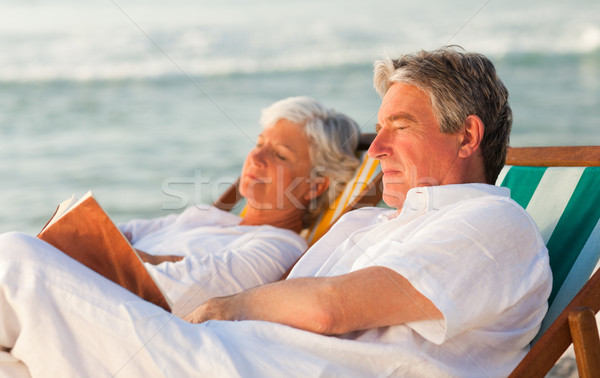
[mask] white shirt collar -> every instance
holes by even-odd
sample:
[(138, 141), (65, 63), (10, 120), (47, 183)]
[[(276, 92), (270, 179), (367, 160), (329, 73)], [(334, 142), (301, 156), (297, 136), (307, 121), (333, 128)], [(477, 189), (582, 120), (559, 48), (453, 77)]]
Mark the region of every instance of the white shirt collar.
[[(440, 209), (446, 206), (465, 200), (479, 197), (492, 195), (510, 198), (510, 190), (506, 188), (487, 184), (474, 183), (472, 184), (465, 184), (445, 185), (413, 188), (408, 191), (406, 199), (400, 212), (404, 216), (413, 216)], [(381, 214), (388, 220), (394, 218), (399, 215), (396, 211), (391, 213)]]

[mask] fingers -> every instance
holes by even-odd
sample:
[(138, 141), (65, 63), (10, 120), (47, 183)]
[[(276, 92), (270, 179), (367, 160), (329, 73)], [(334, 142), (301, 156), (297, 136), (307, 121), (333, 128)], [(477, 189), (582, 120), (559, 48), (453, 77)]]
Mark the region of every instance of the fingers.
[(132, 240), (132, 233), (130, 231), (127, 231), (123, 232), (123, 234), (128, 241), (131, 242)]
[(211, 298), (203, 304), (199, 306), (189, 314), (182, 319), (191, 323), (201, 323), (210, 320), (234, 320), (234, 317), (228, 312), (229, 304), (232, 300), (235, 300), (235, 295), (232, 296)]
[(136, 250), (136, 251), (141, 260), (145, 262), (149, 262), (152, 263), (152, 260), (154, 256), (147, 253), (141, 250), (137, 249)]
[(208, 320), (211, 320), (206, 318), (204, 309), (205, 307), (204, 305), (200, 305), (200, 306), (190, 313), (183, 318), (183, 320), (184, 320), (191, 323), (201, 323)]
[(155, 265), (157, 265), (163, 262), (176, 262), (182, 260), (185, 256), (173, 255), (155, 255), (149, 254), (141, 250), (137, 249), (136, 250), (142, 261)]
[(171, 255), (166, 255), (164, 256), (165, 260), (163, 261), (176, 262), (182, 260), (184, 257), (185, 256)]

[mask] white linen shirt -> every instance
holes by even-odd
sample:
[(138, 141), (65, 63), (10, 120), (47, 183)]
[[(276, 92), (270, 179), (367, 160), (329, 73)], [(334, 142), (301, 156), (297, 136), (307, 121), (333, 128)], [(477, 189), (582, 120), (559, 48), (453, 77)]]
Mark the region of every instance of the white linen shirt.
[(183, 316), (212, 297), (230, 295), (263, 284), (275, 281), (296, 261), (307, 248), (306, 241), (295, 232), (266, 225), (260, 226), (247, 226), (239, 225), (242, 218), (236, 215), (211, 206), (201, 205), (187, 208), (184, 212), (146, 220), (133, 220), (118, 226), (121, 232), (131, 234), (131, 242), (134, 247), (150, 254), (159, 255), (171, 254), (185, 256), (183, 260), (176, 262), (164, 262), (158, 265), (144, 263), (150, 273), (173, 303), (175, 314)]
[(433, 302), (443, 315), (443, 320), (428, 320), (352, 333), (341, 337), (370, 342), (399, 344), (445, 371), (456, 376), (476, 376), (482, 374), (494, 376), (507, 375), (526, 353), (547, 309), (547, 301), (551, 288), (551, 275), (547, 250), (534, 222), (520, 206), (510, 199), (508, 189), (484, 184), (465, 184), (416, 188), (409, 191), (404, 206), (398, 215), (395, 209), (367, 208), (348, 213), (317, 243), (311, 248), (290, 273), (289, 278), (313, 276), (336, 276), (372, 266), (382, 266), (392, 269), (404, 277), (421, 293)]

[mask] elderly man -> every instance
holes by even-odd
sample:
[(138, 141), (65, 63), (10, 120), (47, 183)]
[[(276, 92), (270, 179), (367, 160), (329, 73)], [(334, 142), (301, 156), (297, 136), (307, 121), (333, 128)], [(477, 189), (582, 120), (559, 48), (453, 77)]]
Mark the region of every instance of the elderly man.
[[(0, 344), (9, 337), (25, 340), (15, 344), (9, 355), (16, 359), (40, 361), (61, 375), (104, 374), (131, 376), (186, 376), (201, 375), (240, 376), (506, 376), (524, 355), (545, 314), (551, 282), (547, 251), (536, 227), (525, 211), (509, 198), (508, 190), (492, 186), (504, 162), (512, 119), (506, 91), (491, 62), (483, 56), (445, 48), (376, 63), (374, 84), (383, 98), (376, 127), (378, 134), (368, 153), (381, 161), (384, 177), (384, 201), (394, 209), (368, 208), (348, 213), (298, 262), (287, 280), (265, 285), (228, 297), (214, 298), (190, 313), (184, 322), (117, 287), (100, 286), (101, 277), (88, 277), (71, 266), (51, 266), (62, 271), (61, 282), (85, 282), (90, 291), (88, 296), (73, 295), (74, 289), (55, 290), (56, 283), (45, 283), (46, 292), (35, 311), (53, 314), (52, 331), (36, 332), (36, 325), (26, 321), (19, 300), (8, 296), (0, 302), (10, 316), (0, 322)], [(16, 273), (6, 275), (32, 285)]]
[(509, 199), (508, 189), (493, 186), (505, 160), (512, 119), (507, 90), (498, 77), (491, 62), (481, 55), (464, 53), (449, 48), (431, 52), (423, 52), (377, 63), (375, 70), (375, 86), (383, 98), (376, 127), (377, 135), (369, 150), (370, 157), (380, 159), (383, 172), (383, 200), (397, 211), (365, 209), (349, 213), (301, 259), (287, 280), (224, 298), (214, 298), (186, 318), (196, 323), (210, 319), (233, 320), (267, 320), (322, 334), (337, 335), (374, 342), (402, 344), (422, 359), (420, 364), (440, 367), (441, 371), (462, 376), (508, 374), (524, 355), (544, 316), (551, 283), (547, 252), (535, 225), (522, 208)]

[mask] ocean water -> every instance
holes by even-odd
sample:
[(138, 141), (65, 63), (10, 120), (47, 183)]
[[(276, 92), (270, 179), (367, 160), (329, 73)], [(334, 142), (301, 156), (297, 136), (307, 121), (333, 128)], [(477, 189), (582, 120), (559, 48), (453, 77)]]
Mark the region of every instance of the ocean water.
[(372, 87), (372, 64), (384, 56), (454, 44), (490, 56), (509, 90), (515, 117), (511, 145), (600, 145), (600, 2), (596, 0), (562, 1), (439, 1), (403, 2), (343, 0), (276, 1), (272, 0), (211, 2), (203, 0), (144, 1), (114, 0), (80, 2), (73, 0), (0, 0), (0, 232), (15, 230), (36, 234), (62, 199), (92, 190), (115, 221), (163, 215), (193, 204), (211, 202), (238, 175), (243, 159), (258, 135), (260, 109), (286, 96), (309, 95), (355, 118), (365, 131), (372, 131), (380, 101)]

